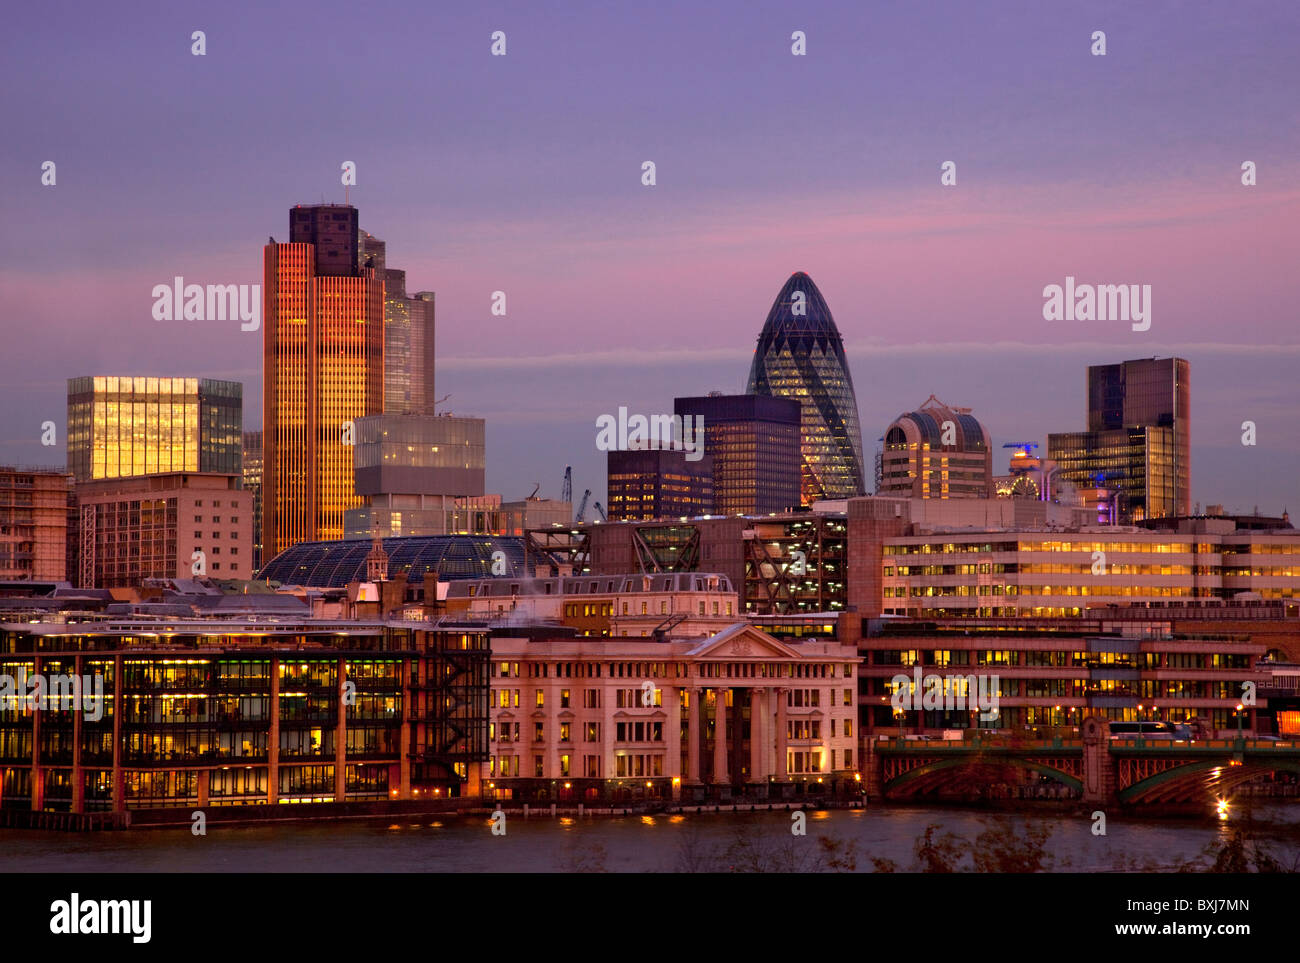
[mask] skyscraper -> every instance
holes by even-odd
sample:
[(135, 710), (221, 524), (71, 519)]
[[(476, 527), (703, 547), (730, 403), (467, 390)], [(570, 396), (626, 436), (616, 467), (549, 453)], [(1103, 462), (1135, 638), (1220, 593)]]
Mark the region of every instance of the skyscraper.
[[(1188, 360), (1177, 358), (1127, 360), (1117, 364), (1090, 366), (1088, 370), (1088, 431), (1093, 432), (1153, 427), (1172, 428), (1172, 449), (1169, 453), (1172, 475), (1173, 501), (1162, 514), (1188, 515), (1191, 509), (1190, 472), (1190, 366)], [(1147, 517), (1159, 517), (1148, 512)]]
[(684, 419), (696, 415), (703, 423), (705, 452), (713, 461), (713, 512), (729, 515), (769, 514), (789, 511), (801, 505), (800, 476), (800, 431), (801, 405), (797, 400), (750, 394), (729, 396), (716, 392), (707, 396), (675, 398), (675, 414)]
[(384, 280), (373, 267), (359, 267), (358, 211), (350, 205), (317, 205), (290, 209), (290, 243), (268, 243), (264, 249), (264, 403), (263, 558), (270, 558), (299, 541), (343, 538), (345, 510), (362, 504), (354, 489), (352, 439), (355, 418), (384, 411)]
[(78, 482), (131, 477), (181, 471), (228, 474), (241, 473), (242, 384), (235, 382), (176, 377), (89, 376), (69, 379), (67, 397), (67, 442), (69, 471)]
[(388, 267), (386, 263), (386, 243), (362, 230), (358, 245), (359, 267), (373, 267), (385, 283), (384, 411), (388, 414), (434, 414), (435, 294), (431, 291), (421, 291), (409, 296), (406, 292), (406, 271)]
[(788, 279), (776, 297), (759, 337), (748, 381), (747, 393), (797, 398), (801, 403), (802, 502), (806, 506), (819, 499), (842, 499), (864, 494), (863, 454), (857, 404), (841, 338), (824, 297), (808, 275), (798, 271)]

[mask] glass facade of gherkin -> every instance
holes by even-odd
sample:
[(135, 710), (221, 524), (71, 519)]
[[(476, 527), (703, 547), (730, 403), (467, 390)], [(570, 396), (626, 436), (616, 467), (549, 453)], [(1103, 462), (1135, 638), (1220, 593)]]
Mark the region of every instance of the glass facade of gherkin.
[(863, 452), (857, 404), (841, 338), (824, 297), (808, 275), (798, 271), (787, 280), (773, 304), (760, 335), (748, 381), (747, 393), (797, 398), (802, 404), (801, 433), (801, 493), (804, 506), (820, 499), (841, 499), (864, 494)]

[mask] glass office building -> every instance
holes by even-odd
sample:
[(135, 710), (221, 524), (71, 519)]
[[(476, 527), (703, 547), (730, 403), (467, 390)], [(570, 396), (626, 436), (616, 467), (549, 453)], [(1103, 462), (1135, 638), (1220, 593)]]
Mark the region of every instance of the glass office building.
[(715, 393), (706, 396), (675, 399), (675, 415), (685, 418), (693, 415), (703, 420), (705, 452), (713, 461), (713, 511), (719, 514), (740, 515), (781, 513), (797, 508), (801, 505), (800, 474), (801, 455), (800, 442), (801, 406), (797, 400), (757, 395), (726, 395)]
[(862, 445), (857, 403), (840, 335), (824, 297), (808, 275), (798, 271), (789, 278), (775, 300), (761, 332), (748, 381), (747, 393), (795, 398), (801, 402), (801, 492), (804, 506), (822, 499), (844, 499), (865, 493)]
[(1090, 366), (1087, 375), (1089, 432), (1096, 432), (1153, 427), (1171, 429), (1172, 440), (1167, 459), (1160, 459), (1161, 468), (1172, 472), (1172, 481), (1160, 478), (1150, 480), (1148, 487), (1160, 490), (1167, 482), (1173, 485), (1172, 501), (1148, 504), (1146, 517), (1189, 514), (1191, 510), (1190, 475), (1190, 366), (1188, 360), (1177, 358), (1152, 358), (1125, 361), (1117, 364)]
[(88, 376), (69, 379), (67, 399), (67, 442), (69, 471), (78, 482), (177, 472), (198, 472), (240, 475), (242, 459), (242, 386), (239, 382), (171, 377)]
[(1056, 479), (1065, 479), (1078, 490), (1105, 488), (1116, 492), (1117, 520), (1122, 524), (1185, 513), (1177, 510), (1179, 494), (1176, 436), (1173, 427), (1142, 427), (1090, 432), (1055, 433), (1048, 436), (1048, 457), (1057, 463)]

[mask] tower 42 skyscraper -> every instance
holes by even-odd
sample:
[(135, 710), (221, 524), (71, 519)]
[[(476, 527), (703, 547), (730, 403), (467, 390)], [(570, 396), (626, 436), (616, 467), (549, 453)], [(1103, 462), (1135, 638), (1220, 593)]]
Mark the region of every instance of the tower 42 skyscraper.
[(373, 267), (359, 267), (357, 209), (347, 205), (297, 206), (290, 211), (290, 243), (268, 243), (264, 249), (264, 306), (263, 559), (269, 559), (297, 542), (343, 538), (345, 511), (363, 504), (355, 492), (351, 431), (356, 418), (383, 413), (384, 393), (384, 281)]
[(786, 281), (769, 312), (758, 342), (748, 381), (748, 393), (796, 398), (801, 402), (801, 494), (804, 506), (820, 499), (841, 499), (864, 494), (863, 454), (857, 403), (840, 336), (824, 297), (807, 273), (796, 272)]

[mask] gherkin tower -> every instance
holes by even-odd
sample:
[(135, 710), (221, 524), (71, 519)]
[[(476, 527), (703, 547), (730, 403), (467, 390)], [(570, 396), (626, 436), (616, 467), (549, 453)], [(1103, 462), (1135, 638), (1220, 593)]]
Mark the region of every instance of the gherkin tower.
[(864, 493), (863, 455), (857, 404), (841, 338), (827, 303), (810, 276), (798, 271), (785, 282), (768, 315), (759, 337), (748, 381), (747, 393), (797, 398), (802, 404), (801, 433), (801, 495), (805, 507), (817, 500), (854, 497)]

